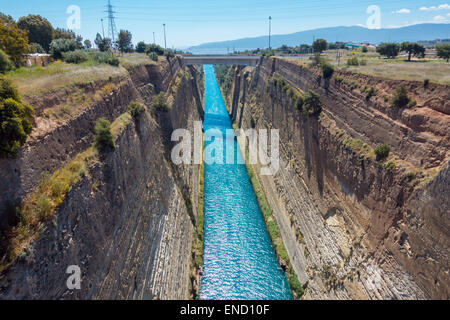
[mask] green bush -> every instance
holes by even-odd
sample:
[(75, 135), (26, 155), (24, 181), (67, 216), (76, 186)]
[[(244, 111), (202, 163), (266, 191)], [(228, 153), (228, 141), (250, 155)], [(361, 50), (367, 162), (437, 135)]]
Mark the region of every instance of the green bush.
[(365, 94), (366, 92), (366, 100), (370, 100), (375, 94), (376, 93), (376, 89), (373, 87), (368, 87), (370, 88), (366, 89)]
[(9, 98), (0, 102), (0, 156), (4, 157), (7, 156), (15, 156), (19, 148), (25, 143), (28, 136), (32, 131), (32, 121), (34, 110), (29, 106), (21, 103), (15, 100)]
[(385, 168), (388, 172), (392, 172), (393, 171), (395, 167), (395, 163), (393, 161), (389, 161), (385, 166)]
[(74, 51), (77, 49), (77, 44), (76, 40), (70, 39), (56, 39), (51, 42), (50, 47), (50, 53), (54, 59), (62, 59), (63, 57), (63, 53), (67, 52)]
[(329, 79), (333, 76), (334, 72), (334, 68), (328, 63), (322, 63), (321, 66), (322, 72), (324, 79)]
[(169, 49), (168, 49), (166, 50), (165, 50), (164, 54), (167, 59), (169, 59), (175, 57), (175, 54), (173, 50)]
[(95, 145), (98, 150), (103, 152), (108, 150), (110, 149), (114, 149), (114, 145), (113, 136), (111, 132), (110, 123), (107, 119), (103, 118), (99, 118), (96, 123), (95, 128)]
[(145, 107), (139, 103), (135, 101), (132, 101), (129, 106), (129, 111), (132, 116), (134, 119), (138, 119), (143, 112), (145, 111)]
[(391, 104), (393, 107), (400, 108), (408, 107), (411, 101), (408, 95), (407, 89), (405, 87), (401, 86), (402, 87), (397, 88), (395, 92), (394, 96), (391, 102)]
[(36, 203), (38, 216), (40, 220), (44, 220), (48, 218), (51, 214), (53, 206), (48, 196), (44, 194), (38, 197)]
[(29, 45), (30, 53), (46, 53), (45, 49), (38, 43), (32, 43)]
[(380, 145), (375, 148), (375, 152), (377, 159), (378, 160), (382, 160), (386, 159), (389, 155), (390, 151), (390, 147), (388, 145), (384, 144), (382, 145)]
[(164, 48), (160, 47), (159, 45), (153, 44), (148, 44), (145, 51), (148, 55), (150, 52), (154, 52), (159, 56), (165, 55), (164, 54)]
[(88, 60), (88, 56), (85, 51), (79, 50), (74, 50), (76, 51), (64, 52), (63, 54), (63, 58), (65, 62), (70, 63), (78, 64), (84, 62)]
[(303, 112), (308, 115), (315, 115), (321, 112), (322, 108), (322, 104), (320, 100), (320, 96), (315, 92), (311, 90), (310, 90), (304, 95), (303, 100)]
[(360, 64), (360, 63), (357, 57), (355, 56), (353, 57), (348, 59), (347, 61), (347, 65), (350, 66), (359, 66)]
[(11, 61), (6, 53), (0, 49), (0, 73), (4, 73), (10, 70), (12, 67), (13, 66)]
[(16, 101), (21, 102), (21, 98), (16, 87), (13, 84), (8, 78), (2, 77), (0, 75), (0, 101), (2, 101), (10, 98)]
[(169, 108), (166, 102), (166, 100), (164, 95), (162, 92), (160, 93), (154, 97), (154, 99), (152, 103), (152, 106), (155, 110), (165, 112), (169, 111)]
[(94, 60), (100, 63), (108, 64), (114, 66), (119, 66), (120, 62), (118, 58), (114, 56), (111, 52), (99, 52), (94, 54)]
[(150, 59), (156, 62), (158, 61), (158, 55), (154, 52), (149, 52), (148, 55)]
[(20, 147), (25, 143), (28, 136), (32, 131), (32, 122), (34, 111), (32, 107), (22, 103), (21, 99), (16, 89), (9, 80), (0, 77), (0, 157), (15, 156)]

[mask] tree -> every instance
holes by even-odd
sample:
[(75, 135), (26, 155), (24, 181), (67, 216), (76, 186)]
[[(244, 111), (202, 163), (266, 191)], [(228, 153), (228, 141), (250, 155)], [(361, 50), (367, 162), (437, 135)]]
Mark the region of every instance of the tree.
[(4, 51), (14, 63), (17, 67), (21, 64), (23, 60), (23, 55), (28, 52), (28, 41), (27, 32), (18, 28), (17, 24), (13, 22), (8, 23), (0, 23), (0, 50)]
[(53, 39), (66, 39), (71, 40), (76, 39), (76, 34), (71, 30), (60, 28), (56, 28), (53, 32)]
[(314, 52), (318, 52), (321, 53), (327, 49), (327, 41), (323, 39), (318, 39), (314, 41), (313, 46)]
[(146, 46), (145, 42), (141, 41), (140, 43), (139, 41), (136, 47), (136, 52), (141, 53), (145, 53), (145, 52), (147, 48), (147, 44)]
[(377, 48), (377, 52), (381, 55), (383, 55), (387, 57), (388, 58), (394, 58), (399, 55), (398, 54), (400, 50), (400, 46), (398, 44), (394, 43), (381, 43)]
[(97, 34), (94, 42), (98, 48), (101, 52), (105, 52), (109, 50), (110, 49), (112, 44), (111, 39), (107, 38), (102, 38), (100, 34)]
[(37, 43), (31, 43), (29, 46), (29, 52), (32, 53), (46, 53), (45, 49), (39, 44)]
[(4, 51), (0, 50), (0, 73), (4, 73), (10, 69), (12, 65), (11, 61), (10, 61), (9, 57)]
[(45, 50), (49, 50), (50, 44), (53, 38), (53, 34), (54, 30), (52, 26), (48, 20), (44, 18), (39, 15), (30, 15), (20, 18), (17, 23), (20, 29), (28, 31), (28, 38), (30, 43), (39, 43)]
[(84, 42), (84, 48), (88, 50), (92, 48), (92, 44), (90, 40), (88, 39), (87, 38)]
[(435, 46), (435, 48), (437, 52), (437, 56), (443, 59), (446, 59), (447, 62), (449, 62), (450, 56), (450, 43), (446, 43), (448, 44), (439, 44)]
[(404, 51), (408, 53), (408, 61), (411, 61), (412, 54), (413, 55), (420, 58), (421, 58), (425, 56), (425, 48), (424, 46), (417, 43), (407, 42), (403, 42), (401, 45), (401, 51)]
[(159, 56), (160, 56), (164, 54), (164, 49), (158, 45), (154, 44), (149, 44), (146, 49), (146, 53), (149, 54), (150, 52), (154, 52)]
[(119, 48), (120, 52), (131, 52), (133, 49), (132, 39), (132, 35), (130, 31), (125, 30), (121, 30), (119, 33), (117, 44), (118, 48)]
[(54, 59), (62, 59), (63, 57), (63, 53), (67, 52), (74, 51), (77, 49), (77, 43), (75, 40), (61, 39), (56, 39), (51, 42), (50, 49), (50, 53)]
[(80, 50), (84, 48), (83, 41), (83, 37), (79, 35), (77, 37), (76, 35), (75, 42), (76, 40), (76, 45), (77, 49), (81, 49)]
[(0, 22), (7, 23), (15, 23), (15, 22), (12, 16), (4, 14), (0, 12)]
[(34, 110), (30, 105), (23, 104), (17, 91), (10, 81), (4, 78), (0, 78), (0, 157), (12, 156), (16, 155), (18, 150), (26, 141), (27, 137), (32, 131), (32, 121)]

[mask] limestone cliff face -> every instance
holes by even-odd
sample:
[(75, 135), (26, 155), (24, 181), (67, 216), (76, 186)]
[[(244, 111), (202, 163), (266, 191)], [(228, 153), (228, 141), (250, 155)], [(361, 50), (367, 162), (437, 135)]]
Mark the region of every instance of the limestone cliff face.
[(158, 65), (151, 64), (132, 68), (127, 75), (110, 80), (102, 80), (92, 83), (79, 85), (79, 89), (88, 95), (93, 95), (107, 84), (115, 83), (116, 89), (88, 107), (78, 114), (61, 123), (56, 124), (43, 115), (44, 109), (66, 103), (69, 96), (70, 90), (63, 88), (55, 92), (49, 92), (27, 100), (35, 108), (38, 124), (30, 137), (15, 159), (0, 159), (0, 230), (13, 219), (9, 207), (33, 189), (36, 185), (43, 172), (52, 172), (59, 168), (80, 151), (86, 149), (92, 141), (93, 129), (97, 118), (104, 117), (112, 121), (121, 114), (127, 111), (129, 102), (140, 97), (149, 103), (155, 93), (166, 90), (180, 68), (180, 61), (176, 59), (169, 63)]
[[(424, 89), (422, 83), (385, 80), (342, 72), (337, 72), (338, 80), (324, 81), (318, 71), (289, 61), (265, 58), (257, 68), (236, 68), (232, 92), (229, 101), (231, 115), (240, 127), (274, 128), (280, 130), (281, 166), (276, 176), (260, 176), (263, 188), (273, 210), (295, 269), (302, 283), (308, 283), (307, 298), (335, 298), (339, 299), (362, 298), (386, 299), (449, 298), (450, 281), (448, 273), (450, 244), (448, 215), (449, 173), (449, 86), (435, 85)], [(285, 79), (290, 86), (302, 92), (313, 90), (320, 94), (323, 105), (322, 115), (315, 117), (304, 116), (286, 92), (272, 84), (271, 79), (279, 77)], [(371, 157), (364, 157), (351, 146), (356, 139), (374, 147), (385, 142), (391, 146), (396, 168), (392, 171)], [(383, 94), (390, 97), (399, 85), (405, 85), (417, 102), (417, 108), (398, 110), (390, 107)], [(413, 182), (407, 172), (413, 168), (425, 177), (420, 181)], [(365, 97), (363, 86), (374, 86), (377, 93), (374, 97)], [(350, 88), (350, 83), (355, 83), (359, 89)]]
[[(91, 107), (83, 123), (80, 119), (80, 127), (59, 128), (54, 131), (67, 130), (59, 151), (60, 161), (52, 169), (63, 166), (69, 157), (92, 141), (91, 127), (98, 116), (106, 116), (112, 120), (127, 110), (130, 100), (137, 99), (149, 106), (156, 92), (168, 90), (176, 82), (178, 87), (172, 90), (172, 101), (169, 112), (144, 113), (138, 120), (132, 120), (123, 127), (117, 137), (115, 150), (103, 156), (90, 167), (88, 174), (72, 187), (50, 222), (45, 225), (37, 241), (33, 242), (27, 256), (19, 260), (5, 271), (0, 281), (0, 299), (187, 299), (190, 293), (189, 279), (193, 233), (195, 224), (198, 193), (198, 166), (175, 167), (171, 163), (165, 127), (170, 126), (192, 129), (193, 121), (202, 119), (202, 94), (198, 86), (198, 75), (194, 69), (184, 68), (176, 58), (171, 64), (161, 67), (143, 66), (130, 70), (130, 76), (120, 89), (98, 104)], [(68, 276), (65, 269), (70, 265), (80, 266), (82, 276), (81, 290), (68, 290), (66, 283)], [(57, 140), (57, 133), (49, 132), (49, 140), (34, 142), (50, 149)], [(21, 186), (36, 183), (33, 175), (22, 175)], [(48, 170), (40, 161), (36, 161), (41, 167), (34, 166), (34, 170)], [(17, 161), (22, 161), (24, 169), (28, 164), (23, 156)], [(38, 149), (30, 149), (34, 156), (39, 156)], [(79, 136), (84, 136), (87, 141), (78, 143)], [(78, 135), (71, 135), (72, 130), (79, 130)]]

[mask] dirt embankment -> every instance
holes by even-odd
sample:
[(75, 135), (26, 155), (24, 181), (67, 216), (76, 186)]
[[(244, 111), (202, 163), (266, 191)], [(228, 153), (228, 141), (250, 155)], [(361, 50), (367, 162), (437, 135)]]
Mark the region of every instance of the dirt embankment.
[[(448, 173), (449, 162), (450, 118), (448, 112), (449, 86), (432, 84), (425, 88), (422, 83), (378, 79), (368, 76), (339, 72), (329, 81), (322, 79), (320, 71), (274, 58), (265, 60), (256, 68), (236, 68), (231, 96), (227, 97), (231, 106), (230, 114), (240, 127), (274, 128), (280, 130), (281, 168), (274, 177), (260, 177), (265, 191), (283, 235), (283, 239), (301, 282), (308, 283), (308, 298), (383, 298), (387, 299), (434, 298), (446, 299), (450, 296), (448, 216), (449, 201), (444, 195), (449, 194)], [(307, 116), (297, 109), (294, 101), (286, 91), (273, 84), (275, 78), (281, 78), (302, 94), (311, 89), (319, 94), (323, 103), (323, 110), (320, 116)], [(417, 100), (416, 107), (398, 109), (391, 107), (390, 102), (398, 86), (405, 86), (411, 99)], [(383, 162), (376, 161), (372, 149), (384, 143), (392, 147), (389, 159)], [(367, 97), (367, 91), (371, 86), (375, 89), (372, 96)], [(393, 161), (394, 169), (387, 166), (389, 161)]]

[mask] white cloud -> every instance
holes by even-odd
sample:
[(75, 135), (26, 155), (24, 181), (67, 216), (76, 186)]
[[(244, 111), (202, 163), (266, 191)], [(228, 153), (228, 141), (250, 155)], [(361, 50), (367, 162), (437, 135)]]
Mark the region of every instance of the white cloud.
[(401, 9), (393, 12), (393, 13), (402, 14), (407, 14), (411, 13), (410, 9), (403, 8), (405, 9)]
[(437, 22), (442, 22), (447, 20), (444, 16), (440, 15), (438, 15), (434, 17), (433, 20)]
[(446, 10), (450, 10), (450, 5), (446, 3), (447, 4), (442, 4), (438, 6), (434, 6), (426, 7), (425, 6), (420, 8), (421, 11), (433, 11)]

